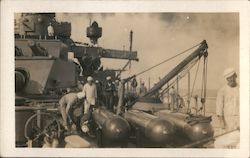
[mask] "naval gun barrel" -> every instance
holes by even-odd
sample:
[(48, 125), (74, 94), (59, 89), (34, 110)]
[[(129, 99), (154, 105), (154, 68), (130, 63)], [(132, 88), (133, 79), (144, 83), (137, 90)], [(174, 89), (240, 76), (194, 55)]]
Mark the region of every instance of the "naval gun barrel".
[(19, 72), (20, 71), (15, 71), (15, 91), (18, 92), (22, 90), (25, 86), (26, 80), (26, 78), (23, 73)]
[(20, 69), (16, 69), (15, 72), (15, 92), (19, 92), (23, 90), (24, 90), (25, 87), (29, 81), (29, 74), (26, 70), (19, 68)]
[(158, 118), (159, 117), (137, 110), (130, 110), (125, 113), (124, 114), (124, 118), (137, 128), (138, 128), (142, 131), (146, 138), (155, 143), (163, 144), (168, 142), (172, 136), (175, 130), (174, 125), (170, 122), (166, 120)]
[(191, 54), (180, 63), (166, 75), (154, 86), (142, 97), (147, 97), (152, 96), (156, 92), (163, 86), (173, 78), (180, 72), (181, 72), (183, 68), (196, 58), (198, 57), (205, 56), (206, 58), (207, 54), (207, 51), (206, 51), (208, 47), (206, 41), (202, 41), (200, 46)]
[(93, 118), (97, 125), (101, 128), (102, 132), (104, 138), (110, 141), (120, 141), (127, 140), (129, 136), (130, 132), (130, 126), (129, 124), (125, 119), (118, 115), (116, 115), (106, 109), (98, 108), (99, 109), (94, 110), (92, 114)]
[(41, 45), (33, 40), (28, 40), (28, 45), (32, 51), (33, 56), (48, 56), (48, 53), (46, 49), (41, 46), (39, 46)]

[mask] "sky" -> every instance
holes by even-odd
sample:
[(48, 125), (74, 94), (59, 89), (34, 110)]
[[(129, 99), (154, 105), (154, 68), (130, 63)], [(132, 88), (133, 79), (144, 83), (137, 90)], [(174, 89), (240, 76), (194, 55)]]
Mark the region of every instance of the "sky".
[[(122, 77), (130, 76), (177, 54), (199, 43), (203, 40), (207, 40), (208, 46), (208, 89), (218, 89), (225, 81), (222, 76), (224, 69), (231, 67), (235, 68), (238, 73), (239, 71), (239, 15), (236, 13), (93, 13), (89, 14), (77, 13), (57, 13), (55, 18), (59, 21), (64, 21), (71, 22), (72, 28), (71, 38), (75, 41), (84, 42), (89, 42), (89, 40), (86, 36), (86, 29), (89, 25), (90, 21), (97, 21), (103, 30), (102, 36), (99, 40), (99, 46), (112, 49), (129, 49), (129, 34), (130, 30), (133, 30), (133, 50), (137, 51), (138, 53), (139, 62), (133, 61), (131, 68), (122, 74)], [(184, 54), (184, 55), (160, 66), (136, 78), (146, 82), (151, 77), (151, 84), (158, 81), (159, 77), (163, 77), (165, 75), (184, 58), (189, 54)], [(102, 59), (102, 63), (105, 68), (112, 68), (117, 69), (122, 67), (128, 61), (124, 60)], [(196, 90), (201, 86), (201, 76), (202, 64), (201, 64), (195, 86)], [(184, 78), (181, 84), (183, 89), (187, 88), (187, 82)], [(195, 68), (191, 72), (191, 81), (194, 81)]]

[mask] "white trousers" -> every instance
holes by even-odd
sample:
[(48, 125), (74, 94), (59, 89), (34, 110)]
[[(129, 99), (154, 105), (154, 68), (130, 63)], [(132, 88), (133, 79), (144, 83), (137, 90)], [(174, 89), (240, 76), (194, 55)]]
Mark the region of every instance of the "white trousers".
[(89, 99), (85, 99), (84, 104), (84, 114), (90, 113), (89, 112), (90, 105), (95, 105), (95, 98), (87, 98)]

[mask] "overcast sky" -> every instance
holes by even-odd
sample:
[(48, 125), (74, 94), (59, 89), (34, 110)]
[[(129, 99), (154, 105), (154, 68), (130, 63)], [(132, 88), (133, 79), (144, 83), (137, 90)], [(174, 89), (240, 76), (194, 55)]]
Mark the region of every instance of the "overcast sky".
[[(189, 48), (205, 39), (208, 44), (208, 89), (218, 89), (223, 82), (222, 74), (225, 68), (232, 67), (239, 71), (239, 19), (238, 14), (234, 13), (139, 13), (135, 14), (131, 13), (108, 13), (102, 14), (98, 13), (94, 14), (86, 14), (58, 13), (55, 18), (59, 21), (67, 21), (72, 23), (72, 34), (71, 38), (76, 41), (85, 42), (89, 42), (89, 40), (86, 36), (86, 28), (89, 24), (90, 18), (92, 21), (96, 20), (103, 29), (103, 36), (99, 40), (99, 46), (106, 48), (117, 49), (129, 48), (129, 33), (132, 29), (134, 33), (133, 50), (138, 51), (139, 62), (132, 62), (132, 66), (130, 70), (124, 73), (123, 76), (132, 75), (158, 63), (165, 59), (175, 55), (188, 48)], [(164, 64), (137, 78), (146, 81), (150, 75), (151, 80), (156, 80), (164, 75), (185, 57), (189, 54), (186, 54), (180, 58)], [(110, 59), (105, 59), (103, 62), (104, 67), (116, 68), (120, 68), (127, 62), (122, 60), (115, 61)], [(199, 76), (196, 88), (200, 88), (200, 78)], [(186, 83), (185, 81), (182, 88), (186, 88)]]

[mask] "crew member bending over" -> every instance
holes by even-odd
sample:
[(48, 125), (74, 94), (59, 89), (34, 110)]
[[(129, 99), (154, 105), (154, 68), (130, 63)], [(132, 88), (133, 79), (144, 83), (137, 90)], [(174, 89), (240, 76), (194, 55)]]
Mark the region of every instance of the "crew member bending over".
[(69, 113), (70, 108), (75, 105), (76, 105), (77, 102), (84, 97), (83, 93), (81, 92), (79, 93), (69, 93), (63, 96), (59, 101), (60, 106), (60, 110), (62, 117), (63, 121), (63, 125), (66, 130), (68, 130), (68, 126), (67, 117)]

